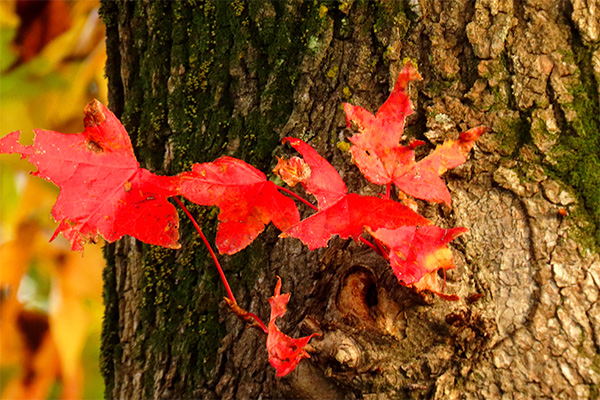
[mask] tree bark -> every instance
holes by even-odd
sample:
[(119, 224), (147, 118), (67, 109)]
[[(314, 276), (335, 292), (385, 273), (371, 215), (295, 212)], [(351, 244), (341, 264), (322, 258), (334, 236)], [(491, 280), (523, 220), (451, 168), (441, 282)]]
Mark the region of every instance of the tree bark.
[[(406, 57), (415, 61), (424, 80), (409, 84), (415, 112), (407, 121), (406, 136), (428, 141), (428, 149), (474, 126), (485, 125), (492, 129), (477, 142), (468, 162), (444, 175), (453, 198), (453, 208), (420, 203), (420, 212), (442, 227), (465, 226), (470, 230), (451, 244), (457, 268), (448, 273), (446, 291), (460, 295), (462, 301), (448, 302), (432, 297), (423, 298), (398, 283), (387, 263), (366, 247), (336, 238), (326, 248), (311, 252), (296, 239), (278, 239), (277, 229), (270, 227), (247, 249), (234, 256), (221, 257), (238, 303), (266, 321), (277, 275), (283, 279), (283, 291), (293, 295), (279, 328), (294, 337), (319, 332), (323, 338), (313, 339), (311, 356), (286, 378), (277, 378), (267, 359), (265, 334), (246, 326), (224, 308), (218, 274), (190, 223), (181, 216), (182, 249), (170, 250), (153, 247), (129, 238), (107, 246), (102, 362), (107, 398), (427, 398), (443, 399), (598, 398), (600, 389), (600, 261), (596, 251), (600, 237), (600, 105), (600, 2), (596, 0), (461, 0), (304, 2), (298, 1), (130, 2), (105, 0), (102, 9), (107, 35), (110, 106), (126, 125), (142, 165), (157, 173), (174, 174), (226, 154), (241, 158), (267, 173), (274, 165), (273, 155), (291, 152), (278, 144), (283, 136), (296, 136), (310, 143), (340, 171), (351, 191), (372, 195), (381, 189), (366, 183), (350, 159), (345, 140), (349, 134), (341, 105), (345, 100), (375, 112), (389, 94)], [(215, 238), (215, 210), (189, 205), (210, 237)]]

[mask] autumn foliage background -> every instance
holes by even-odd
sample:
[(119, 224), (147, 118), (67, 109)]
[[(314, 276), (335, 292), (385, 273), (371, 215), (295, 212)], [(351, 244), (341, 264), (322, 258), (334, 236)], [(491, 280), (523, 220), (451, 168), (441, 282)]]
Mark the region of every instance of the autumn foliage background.
[[(67, 398), (103, 398), (103, 384), (98, 365), (99, 340), (102, 312), (102, 269), (104, 264), (101, 245), (87, 246), (84, 257), (79, 253), (70, 251), (70, 244), (63, 238), (48, 242), (56, 226), (49, 213), (59, 191), (53, 184), (29, 175), (32, 166), (15, 156), (1, 156), (0, 161), (0, 393), (1, 399)], [(81, 131), (82, 109), (94, 97), (106, 103), (107, 89), (104, 74), (105, 55), (104, 28), (98, 16), (98, 1), (2, 1), (0, 7), (0, 136), (20, 129), (31, 143), (34, 127), (65, 132)]]

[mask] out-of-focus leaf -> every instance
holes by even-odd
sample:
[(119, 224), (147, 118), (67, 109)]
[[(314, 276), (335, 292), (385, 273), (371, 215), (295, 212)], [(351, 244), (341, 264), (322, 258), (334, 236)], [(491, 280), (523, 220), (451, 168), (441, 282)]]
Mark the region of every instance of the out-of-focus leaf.
[(55, 229), (55, 225), (48, 217), (48, 211), (54, 203), (58, 192), (56, 187), (49, 183), (20, 172), (15, 174), (11, 169), (9, 164), (5, 170), (4, 168), (6, 164), (2, 164), (3, 172), (0, 176), (3, 180), (2, 192), (0, 194), (0, 225), (0, 243), (13, 240), (17, 234), (19, 225), (27, 221), (35, 221), (39, 226), (39, 228), (44, 230)]
[(13, 346), (18, 341), (21, 346), (22, 351), (20, 359), (21, 370), (16, 377), (10, 380), (2, 392), (1, 398), (6, 400), (27, 399), (45, 399), (52, 384), (60, 375), (60, 366), (57, 351), (49, 332), (48, 318), (45, 314), (20, 308), (15, 312), (15, 331), (18, 335), (13, 338)]
[[(68, 132), (72, 132), (78, 129), (82, 107), (95, 97), (106, 103), (106, 82), (103, 69), (106, 60), (104, 38), (104, 27), (98, 16), (99, 1), (68, 2), (72, 23), (71, 28), (48, 43), (38, 55), (8, 73), (3, 73), (0, 89), (0, 132), (4, 133), (19, 129), (28, 132), (35, 128), (41, 127)], [(9, 42), (0, 40), (0, 66), (6, 71), (6, 60), (14, 59)], [(2, 38), (16, 36), (16, 30), (11, 33), (7, 25), (2, 25)], [(70, 98), (67, 103), (63, 98)]]
[[(0, 315), (0, 363), (2, 370), (0, 388), (2, 398), (46, 398), (55, 394), (64, 399), (77, 399), (82, 397), (82, 382), (93, 387), (83, 389), (85, 399), (102, 397), (102, 383), (97, 366), (98, 346), (98, 338), (88, 341), (90, 332), (97, 337), (100, 330), (102, 310), (101, 297), (101, 270), (103, 263), (100, 246), (88, 249), (84, 259), (78, 253), (66, 258), (68, 242), (60, 238), (50, 244), (47, 240), (56, 225), (48, 216), (58, 190), (50, 183), (29, 176), (30, 164), (15, 157), (0, 157)], [(34, 128), (40, 127), (74, 133), (80, 128), (83, 106), (95, 97), (106, 102), (107, 88), (104, 72), (105, 59), (104, 28), (98, 16), (99, 1), (57, 1), (67, 5), (71, 22), (70, 28), (46, 43), (39, 53), (25, 62), (10, 43), (16, 38), (20, 20), (16, 12), (16, 0), (1, 0), (0, 5), (0, 69), (2, 73), (0, 89), (0, 135), (19, 129), (23, 131), (21, 144), (32, 144)], [(35, 337), (36, 325), (44, 338), (34, 353), (27, 348), (27, 337)], [(42, 316), (46, 324), (30, 324), (24, 331), (17, 320), (27, 321), (31, 315)], [(49, 304), (49, 314), (30, 309), (41, 300)], [(87, 341), (85, 355), (95, 357), (92, 361), (81, 362), (83, 341)], [(25, 286), (32, 292), (29, 299)], [(31, 1), (39, 7), (43, 2)], [(10, 65), (19, 65), (9, 72)]]
[(2, 260), (2, 268), (0, 268), (0, 284), (4, 291), (7, 286), (11, 292), (17, 289), (22, 276), (26, 272), (33, 252), (34, 244), (39, 226), (35, 221), (23, 221), (18, 226), (15, 239), (4, 243), (0, 247), (0, 260)]
[[(89, 246), (85, 258), (66, 249), (67, 245), (63, 242), (62, 247), (47, 242), (38, 234), (39, 225), (34, 221), (20, 223), (15, 239), (0, 245), (0, 256), (4, 268), (0, 269), (0, 283), (3, 299), (0, 303), (0, 316), (2, 332), (0, 339), (1, 365), (20, 365), (20, 373), (3, 388), (2, 399), (29, 399), (46, 398), (52, 383), (60, 379), (61, 399), (81, 399), (83, 375), (81, 356), (90, 329), (97, 331), (101, 313), (101, 271), (104, 265), (100, 246)], [(24, 309), (17, 296), (17, 289), (30, 264), (35, 259), (39, 269), (44, 269), (52, 275), (53, 281), (49, 314)]]
[(18, 198), (15, 175), (13, 171), (5, 167), (0, 163), (0, 204), (3, 204), (0, 208), (0, 243), (5, 240), (7, 233), (5, 228), (7, 224), (14, 225), (14, 213), (18, 206)]
[(19, 65), (30, 60), (42, 51), (47, 44), (70, 28), (71, 24), (70, 11), (65, 0), (48, 0), (44, 1), (34, 0), (17, 0), (16, 5), (16, 14), (20, 17), (20, 22), (17, 32), (12, 42), (14, 47), (18, 53), (18, 57), (16, 61), (8, 70), (15, 69)]
[(58, 350), (63, 374), (66, 380), (76, 380), (82, 371), (81, 356), (84, 347), (93, 314), (91, 307), (100, 306), (101, 290), (101, 275), (104, 265), (101, 248), (97, 246), (87, 246), (84, 257), (74, 252), (62, 250), (53, 255), (55, 273), (52, 275), (57, 277), (51, 294), (50, 307), (50, 331)]
[(0, 29), (5, 28), (16, 28), (19, 23), (19, 19), (14, 11), (15, 5), (14, 6), (15, 0), (5, 0), (0, 2)]

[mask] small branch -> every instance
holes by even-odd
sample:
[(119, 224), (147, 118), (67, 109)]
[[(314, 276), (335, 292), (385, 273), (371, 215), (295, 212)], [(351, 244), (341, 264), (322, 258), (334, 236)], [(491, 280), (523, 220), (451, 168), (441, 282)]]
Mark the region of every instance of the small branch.
[(200, 227), (187, 208), (179, 199), (177, 196), (172, 196), (176, 202), (182, 209), (186, 214), (191, 221), (203, 241), (209, 252), (217, 268), (220, 275), (222, 281), (225, 287), (228, 296), (236, 305), (237, 303), (230, 287), (220, 264), (210, 244), (205, 236), (202, 231)]
[(389, 182), (386, 186), (386, 198), (389, 199), (390, 199), (391, 195), (391, 182)]
[(297, 200), (303, 203), (309, 207), (316, 211), (319, 211), (318, 207), (315, 206), (302, 197), (290, 190), (284, 187), (277, 185), (276, 185), (278, 190), (280, 190), (289, 195), (293, 197)]

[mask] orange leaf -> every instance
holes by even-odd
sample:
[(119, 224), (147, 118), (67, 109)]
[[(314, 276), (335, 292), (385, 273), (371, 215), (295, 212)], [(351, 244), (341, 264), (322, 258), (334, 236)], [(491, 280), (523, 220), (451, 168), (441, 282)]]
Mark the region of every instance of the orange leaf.
[[(60, 367), (56, 348), (49, 333), (47, 316), (39, 312), (25, 310), (21, 309), (14, 322), (19, 335), (16, 339), (24, 344), (21, 362), (22, 369), (18, 375), (9, 382), (2, 392), (2, 398), (11, 400), (20, 399), (46, 399), (52, 384), (60, 375)], [(3, 320), (4, 325), (7, 320)]]
[(293, 157), (289, 159), (284, 159), (278, 158), (278, 163), (272, 171), (283, 180), (288, 186), (294, 187), (297, 183), (306, 181), (311, 176), (311, 170), (308, 164), (302, 159), (298, 157)]
[(393, 271), (401, 284), (408, 286), (412, 285), (419, 290), (428, 289), (443, 297), (449, 296), (442, 294), (437, 284), (435, 272), (441, 269), (451, 269), (455, 268), (451, 251), (447, 245), (450, 241), (468, 231), (466, 228), (461, 227), (449, 229), (445, 229), (432, 225), (427, 226), (406, 226), (395, 229), (368, 229), (372, 236), (384, 244), (389, 250), (389, 260)]
[(426, 158), (417, 163), (415, 159), (414, 148), (424, 143), (420, 141), (413, 141), (406, 146), (400, 145), (406, 117), (412, 113), (412, 106), (406, 90), (409, 80), (422, 79), (409, 61), (402, 71), (390, 96), (375, 115), (361, 107), (344, 104), (348, 126), (353, 122), (358, 126), (359, 133), (349, 138), (353, 145), (350, 150), (354, 161), (368, 181), (381, 185), (393, 183), (401, 190), (407, 194), (421, 199), (438, 203), (443, 202), (450, 207), (451, 199), (445, 184), (439, 176), (448, 170), (464, 163), (474, 141), (487, 130), (482, 127), (475, 128), (461, 134), (459, 141), (448, 141), (440, 146)]
[(15, 37), (12, 42), (19, 54), (17, 61), (9, 68), (12, 69), (21, 64), (30, 60), (42, 51), (45, 46), (55, 38), (69, 29), (71, 24), (70, 10), (64, 0), (48, 0), (44, 1), (32, 0), (18, 0), (16, 3), (16, 12), (21, 21)]

